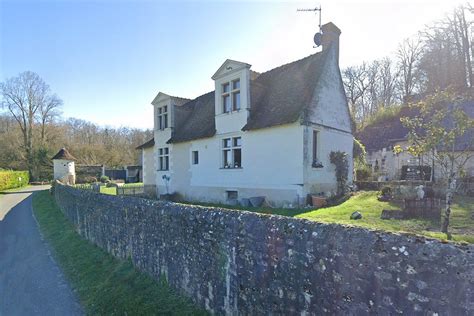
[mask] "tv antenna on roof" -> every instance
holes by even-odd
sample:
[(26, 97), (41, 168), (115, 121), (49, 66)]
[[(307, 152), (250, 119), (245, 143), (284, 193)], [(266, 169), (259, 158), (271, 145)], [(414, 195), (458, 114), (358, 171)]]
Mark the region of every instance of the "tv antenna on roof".
[(317, 14), (319, 11), (319, 32), (318, 32), (315, 34), (313, 39), (316, 46), (312, 46), (315, 48), (319, 47), (321, 44), (322, 37), (321, 24), (321, 19), (322, 9), (321, 4), (318, 9), (318, 7), (311, 9), (297, 9), (297, 12), (314, 12)]

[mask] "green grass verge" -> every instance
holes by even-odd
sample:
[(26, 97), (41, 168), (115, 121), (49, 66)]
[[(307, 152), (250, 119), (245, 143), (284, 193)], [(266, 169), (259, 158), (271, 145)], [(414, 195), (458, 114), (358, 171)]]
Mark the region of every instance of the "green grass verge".
[(83, 239), (74, 231), (73, 227), (61, 212), (52, 198), (46, 190), (34, 194), (33, 201), (34, 211), (44, 237), (50, 244), (54, 250), (54, 255), (79, 298), (87, 314), (92, 315), (154, 315), (158, 314), (177, 315), (206, 315), (206, 312), (198, 309), (188, 300), (178, 295), (170, 289), (166, 282), (157, 282), (147, 275), (136, 270), (130, 262), (120, 261), (91, 243)]

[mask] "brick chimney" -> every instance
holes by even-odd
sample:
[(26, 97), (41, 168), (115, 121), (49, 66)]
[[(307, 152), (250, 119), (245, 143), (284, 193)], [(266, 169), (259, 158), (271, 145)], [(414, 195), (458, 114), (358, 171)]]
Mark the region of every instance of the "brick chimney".
[(336, 46), (336, 50), (337, 62), (339, 59), (339, 37), (341, 33), (341, 31), (336, 25), (331, 22), (330, 22), (321, 26), (322, 34), (322, 50), (324, 51), (326, 50), (332, 45)]

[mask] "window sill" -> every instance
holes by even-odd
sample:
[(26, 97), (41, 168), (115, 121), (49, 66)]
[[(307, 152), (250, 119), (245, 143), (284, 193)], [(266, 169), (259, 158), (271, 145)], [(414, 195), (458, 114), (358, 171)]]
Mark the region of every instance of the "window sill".
[(236, 167), (230, 168), (225, 168), (222, 167), (218, 169), (225, 170), (240, 170), (244, 168), (240, 167)]
[(161, 172), (169, 171), (169, 169), (159, 169), (156, 171)]
[(319, 162), (313, 162), (312, 164), (312, 168), (315, 169), (320, 169), (324, 168), (323, 164)]
[(233, 110), (228, 112), (223, 112), (218, 115), (219, 117), (219, 115), (221, 116), (228, 115), (241, 112), (243, 110), (241, 109), (237, 110)]

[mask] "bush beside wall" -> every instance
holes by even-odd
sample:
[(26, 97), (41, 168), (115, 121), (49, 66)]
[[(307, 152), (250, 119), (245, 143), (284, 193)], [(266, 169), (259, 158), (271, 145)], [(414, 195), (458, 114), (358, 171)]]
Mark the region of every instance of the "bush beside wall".
[(16, 171), (4, 170), (0, 170), (0, 191), (26, 186), (29, 182), (29, 175), (27, 171)]
[(212, 313), (220, 315), (300, 314), (311, 315), (329, 314), (334, 315), (398, 314), (419, 315), (474, 315), (474, 246), (450, 244), (423, 238), (313, 222), (299, 219), (141, 199), (130, 197), (102, 195), (57, 184), (54, 195), (57, 203), (82, 236), (121, 259), (130, 259), (136, 267), (157, 279), (165, 277), (172, 286)]

